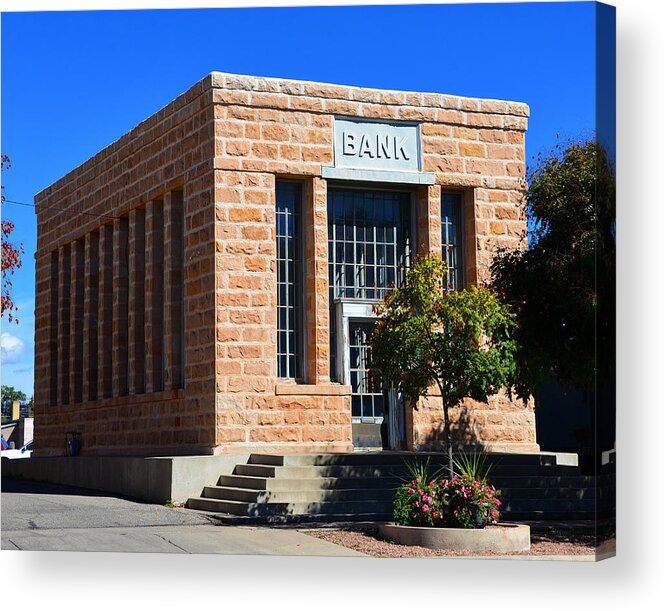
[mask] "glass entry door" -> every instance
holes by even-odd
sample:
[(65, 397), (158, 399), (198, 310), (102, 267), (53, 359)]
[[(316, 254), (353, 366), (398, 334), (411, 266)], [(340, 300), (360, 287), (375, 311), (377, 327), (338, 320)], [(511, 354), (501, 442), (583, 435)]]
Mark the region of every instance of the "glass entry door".
[(369, 343), (374, 324), (366, 321), (349, 321), (349, 365), (350, 381), (352, 389), (352, 417), (368, 423), (377, 424), (382, 422), (384, 414), (384, 396), (380, 381), (374, 377), (368, 367), (370, 352)]
[(338, 333), (338, 344), (342, 347), (338, 355), (338, 370), (342, 373), (341, 382), (352, 387), (352, 433), (354, 448), (390, 449), (402, 449), (405, 441), (405, 419), (403, 402), (392, 388), (384, 388), (380, 379), (373, 374), (369, 367), (371, 354), (371, 339), (376, 317), (371, 302), (337, 300), (335, 304), (336, 326)]
[(348, 379), (352, 389), (352, 432), (354, 447), (377, 448), (388, 447), (386, 431), (386, 425), (384, 421), (385, 407), (385, 399), (380, 380), (373, 375), (369, 368), (369, 358), (371, 353), (370, 340), (374, 325), (373, 321), (349, 319), (348, 324), (348, 359), (347, 363)]

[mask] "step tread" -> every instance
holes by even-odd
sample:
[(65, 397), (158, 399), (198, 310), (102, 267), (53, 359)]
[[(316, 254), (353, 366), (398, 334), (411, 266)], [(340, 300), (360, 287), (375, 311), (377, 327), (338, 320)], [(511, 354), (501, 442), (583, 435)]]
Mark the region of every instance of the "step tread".
[[(404, 478), (408, 477), (408, 472), (403, 466), (393, 465), (293, 465), (278, 466), (274, 465), (247, 464), (236, 466), (233, 472), (234, 475), (241, 475), (276, 478), (301, 477), (393, 477)], [(579, 476), (579, 468), (564, 466), (519, 466), (495, 467), (491, 477), (497, 478), (506, 477), (574, 477)]]

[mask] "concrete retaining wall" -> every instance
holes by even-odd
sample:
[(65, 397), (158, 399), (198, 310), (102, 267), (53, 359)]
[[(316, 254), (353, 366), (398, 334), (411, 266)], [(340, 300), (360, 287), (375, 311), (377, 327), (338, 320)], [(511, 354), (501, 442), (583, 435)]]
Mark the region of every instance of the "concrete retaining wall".
[(190, 496), (198, 496), (204, 487), (216, 481), (219, 476), (230, 474), (237, 463), (247, 463), (249, 454), (237, 455), (157, 457), (34, 457), (26, 460), (2, 460), (2, 476), (81, 487), (113, 493), (135, 499), (156, 503), (183, 502)]

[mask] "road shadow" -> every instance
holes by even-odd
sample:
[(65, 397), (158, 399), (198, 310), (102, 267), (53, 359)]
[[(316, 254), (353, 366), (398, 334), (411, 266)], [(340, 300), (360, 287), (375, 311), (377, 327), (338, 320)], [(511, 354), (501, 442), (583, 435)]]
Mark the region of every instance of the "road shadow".
[(135, 500), (130, 498), (102, 491), (50, 483), (4, 477), (0, 477), (1, 493), (17, 493), (53, 495), (87, 496), (92, 497), (111, 497), (126, 500)]

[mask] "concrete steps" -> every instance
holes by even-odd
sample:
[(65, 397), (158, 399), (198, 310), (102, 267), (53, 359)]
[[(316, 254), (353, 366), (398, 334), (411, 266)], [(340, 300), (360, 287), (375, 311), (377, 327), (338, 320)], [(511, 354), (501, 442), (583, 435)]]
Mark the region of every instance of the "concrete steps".
[[(213, 513), (225, 523), (268, 523), (378, 521), (391, 520), (394, 492), (408, 477), (407, 460), (429, 461), (430, 471), (447, 466), (447, 458), (441, 454), (415, 454), (392, 452), (364, 452), (349, 454), (272, 455), (266, 454), (252, 454), (246, 464), (238, 464), (231, 475), (221, 475), (215, 485), (205, 486), (200, 497), (189, 498), (187, 508)], [(537, 454), (491, 454), (487, 460), (492, 464), (491, 483), (502, 491), (502, 517), (507, 520), (576, 520), (593, 518), (597, 509), (596, 488), (601, 478), (580, 475), (575, 455)], [(613, 488), (608, 487), (605, 496), (611, 496)]]
[[(393, 452), (389, 451), (373, 452), (368, 451), (353, 453), (302, 454), (277, 455), (267, 454), (251, 454), (247, 464), (253, 464), (279, 466), (299, 466), (368, 465), (372, 466), (385, 465), (393, 465), (403, 467), (414, 460), (414, 454), (407, 452)], [(515, 454), (487, 453), (487, 464), (502, 465), (577, 466), (577, 455), (573, 454), (542, 452), (538, 454)], [(447, 456), (441, 453), (430, 453), (418, 452), (417, 457), (418, 461), (423, 462), (429, 461), (431, 467), (447, 467)]]
[[(279, 466), (255, 464), (237, 465), (234, 474), (257, 477), (299, 479), (325, 477), (342, 478), (358, 477), (362, 478), (391, 477), (406, 479), (409, 474), (403, 464), (365, 465), (313, 465)], [(534, 466), (522, 465), (495, 465), (492, 470), (492, 479), (500, 479), (503, 475), (513, 477), (523, 475), (531, 475), (534, 471)], [(580, 472), (578, 467), (547, 466), (548, 476), (569, 476)]]
[(284, 478), (274, 478), (247, 476), (228, 475), (219, 477), (218, 485), (225, 486), (244, 487), (259, 490), (284, 491), (306, 489), (326, 490), (335, 489), (389, 488), (395, 489), (404, 481), (397, 477), (376, 477), (372, 478), (348, 477), (341, 478), (329, 477), (296, 478), (292, 479)]
[(202, 497), (256, 503), (265, 503), (269, 502), (280, 503), (310, 503), (324, 501), (345, 501), (349, 500), (378, 502), (383, 501), (392, 503), (394, 495), (394, 490), (381, 488), (367, 489), (341, 489), (329, 490), (305, 489), (301, 490), (277, 491), (236, 488), (225, 486), (205, 486)]
[[(354, 515), (367, 511), (368, 505), (367, 501), (298, 502), (270, 502), (248, 503), (240, 501), (224, 500), (209, 498), (191, 499), (188, 505), (195, 509), (238, 515), (258, 516), (281, 515), (297, 515), (314, 514), (335, 517), (339, 515)], [(383, 501), (372, 505), (372, 513), (388, 514), (392, 512), (392, 501)]]

